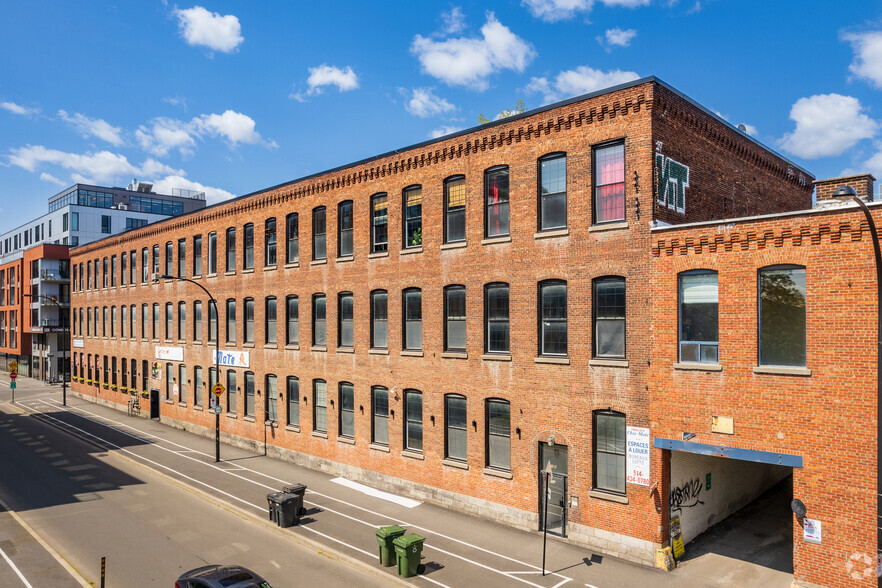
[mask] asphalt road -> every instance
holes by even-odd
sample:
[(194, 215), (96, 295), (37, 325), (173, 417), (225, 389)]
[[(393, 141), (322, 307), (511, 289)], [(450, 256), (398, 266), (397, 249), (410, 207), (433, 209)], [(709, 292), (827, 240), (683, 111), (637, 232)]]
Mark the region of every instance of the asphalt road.
[[(262, 573), (274, 587), (302, 585), (325, 586), (382, 586), (388, 583), (326, 553), (300, 545), (281, 529), (253, 522), (220, 502), (207, 501), (205, 496), (167, 478), (152, 474), (143, 467), (100, 449), (23, 412), (16, 414), (7, 404), (0, 416), (0, 496), (29, 526), (91, 583), (100, 586), (100, 557), (106, 557), (106, 587), (171, 586), (181, 572), (209, 563), (238, 563)], [(0, 586), (78, 586), (69, 576), (58, 575), (58, 566), (32, 536), (2, 513), (0, 517), (0, 545), (26, 580), (22, 580), (4, 558), (0, 557)]]

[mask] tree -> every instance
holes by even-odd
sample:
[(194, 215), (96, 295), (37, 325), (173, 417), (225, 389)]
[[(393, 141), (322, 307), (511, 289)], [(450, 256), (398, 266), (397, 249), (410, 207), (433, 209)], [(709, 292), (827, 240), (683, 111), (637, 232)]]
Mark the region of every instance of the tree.
[[(518, 114), (526, 112), (526, 107), (523, 100), (518, 100), (514, 109), (502, 109), (495, 120), (506, 118), (516, 114)], [(491, 121), (481, 113), (478, 118), (479, 124), (487, 124)]]

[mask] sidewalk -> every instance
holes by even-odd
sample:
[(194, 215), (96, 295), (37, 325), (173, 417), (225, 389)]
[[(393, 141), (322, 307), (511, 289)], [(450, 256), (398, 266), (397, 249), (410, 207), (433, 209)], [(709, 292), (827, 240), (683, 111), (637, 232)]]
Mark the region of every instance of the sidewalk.
[[(60, 389), (48, 398), (35, 389), (16, 401), (43, 411), (52, 411), (54, 416), (119, 446), (132, 457), (149, 461), (160, 471), (249, 513), (257, 520), (265, 519), (267, 493), (294, 482), (307, 484), (306, 505), (308, 512), (301, 525), (290, 530), (323, 544), (325, 548), (379, 568), (374, 528), (395, 523), (427, 538), (422, 560), (426, 567), (425, 575), (410, 581), (447, 586), (496, 586), (524, 584), (544, 588), (566, 585), (595, 587), (742, 586), (744, 563), (723, 558), (710, 565), (687, 565), (669, 574), (599, 554), (562, 542), (549, 534), (547, 548), (548, 575), (542, 576), (542, 533), (516, 530), (486, 520), (424, 503), (416, 505), (402, 497), (373, 492), (358, 485), (343, 485), (335, 476), (226, 445), (221, 446), (222, 463), (214, 465), (214, 441), (157, 422), (128, 416), (124, 413), (68, 394), (68, 413), (60, 405)], [(790, 579), (782, 576), (774, 585), (790, 586)], [(102, 420), (117, 430), (94, 424)]]

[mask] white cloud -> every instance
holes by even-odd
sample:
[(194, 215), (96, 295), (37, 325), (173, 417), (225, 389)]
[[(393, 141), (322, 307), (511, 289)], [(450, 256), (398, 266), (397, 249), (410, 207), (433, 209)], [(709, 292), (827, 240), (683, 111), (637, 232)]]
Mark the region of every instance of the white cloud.
[(423, 118), (436, 115), (455, 110), (456, 107), (445, 99), (435, 96), (431, 88), (414, 88), (410, 97), (405, 106), (406, 110), (410, 113)]
[(451, 9), (451, 12), (442, 13), (442, 19), (444, 23), (443, 34), (454, 34), (459, 32), (465, 28), (465, 17), (460, 7), (456, 6)]
[(163, 102), (182, 108), (186, 112), (188, 109), (187, 101), (185, 97), (177, 96), (167, 97), (163, 98)]
[(451, 125), (447, 125), (434, 129), (430, 133), (430, 137), (434, 139), (462, 130), (460, 127)]
[[(554, 22), (571, 19), (578, 13), (589, 13), (593, 8), (594, 0), (522, 0), (522, 5), (527, 7), (530, 13), (535, 17), (548, 22)], [(610, 7), (617, 7), (634, 8), (649, 5), (652, 0), (598, 0), (603, 4)]]
[(33, 116), (39, 113), (39, 109), (37, 108), (26, 107), (12, 102), (4, 101), (6, 102), (0, 102), (0, 108), (8, 111), (14, 114), (29, 117)]
[(48, 173), (43, 172), (40, 176), (40, 180), (43, 181), (52, 183), (56, 184), (60, 186), (65, 186), (66, 184), (65, 182)]
[(220, 188), (208, 186), (188, 179), (180, 175), (169, 175), (159, 180), (154, 182), (154, 191), (158, 193), (171, 194), (173, 188), (192, 190), (206, 193), (206, 204), (211, 205), (235, 197), (236, 195)]
[(597, 38), (598, 42), (609, 50), (609, 47), (615, 46), (628, 47), (633, 39), (637, 34), (636, 29), (628, 29), (614, 28), (606, 31), (603, 37), (598, 36)]
[(108, 184), (116, 180), (139, 175), (146, 176), (146, 171), (153, 173), (184, 173), (149, 158), (140, 168), (129, 162), (125, 156), (105, 151), (81, 154), (65, 152), (38, 145), (30, 145), (20, 148), (12, 149), (7, 157), (8, 163), (34, 173), (43, 166), (53, 166), (69, 170), (73, 180), (88, 179), (90, 183)]
[(196, 145), (196, 139), (201, 139), (206, 136), (224, 138), (234, 147), (240, 143), (251, 144), (262, 144), (270, 149), (278, 146), (274, 141), (265, 141), (255, 129), (256, 123), (250, 116), (227, 109), (223, 114), (204, 114), (187, 122), (164, 117), (154, 118), (148, 126), (141, 125), (135, 133), (135, 137), (142, 149), (159, 157), (163, 157), (173, 150), (178, 150), (182, 156), (187, 157), (193, 155)]
[(613, 70), (605, 72), (586, 66), (580, 66), (575, 69), (562, 71), (551, 81), (544, 77), (532, 77), (526, 88), (526, 93), (531, 94), (543, 94), (543, 105), (583, 94), (592, 92), (638, 79), (639, 77), (635, 72), (618, 70)]
[[(256, 144), (261, 142), (261, 135), (255, 131), (256, 122), (245, 114), (235, 112), (229, 109), (220, 115), (216, 114), (204, 115), (200, 117), (198, 125), (208, 134), (212, 136), (223, 136), (234, 146), (239, 143)], [(194, 123), (198, 120), (194, 119)]]
[(159, 117), (150, 122), (150, 127), (141, 125), (135, 133), (136, 138), (142, 149), (157, 156), (164, 157), (172, 150), (177, 149), (183, 157), (188, 157), (193, 154), (196, 144), (187, 123), (177, 120), (164, 117)]
[(842, 34), (841, 38), (851, 44), (856, 56), (848, 69), (855, 75), (868, 80), (876, 87), (882, 89), (882, 31), (871, 31), (863, 33), (850, 33)]
[(532, 45), (511, 32), (509, 28), (500, 23), (492, 12), (487, 14), (487, 20), (481, 30), (482, 38), (455, 38), (439, 41), (419, 35), (415, 36), (411, 46), (411, 52), (417, 56), (424, 72), (450, 85), (459, 85), (468, 86), (480, 91), (487, 89), (488, 85), (487, 78), (496, 71), (507, 69), (522, 72), (536, 55)]
[(861, 112), (862, 107), (857, 98), (836, 94), (827, 94), (801, 98), (793, 105), (789, 117), (797, 123), (794, 132), (785, 134), (777, 143), (780, 147), (791, 154), (808, 159), (832, 156), (838, 156), (861, 140), (875, 136), (880, 124)]
[(200, 6), (183, 10), (177, 8), (173, 13), (178, 19), (181, 34), (188, 44), (192, 46), (203, 46), (213, 50), (228, 53), (235, 51), (244, 39), (241, 34), (241, 28), (238, 18), (232, 14), (223, 16), (218, 13), (213, 13)]
[(57, 114), (63, 120), (72, 126), (80, 133), (83, 138), (96, 137), (118, 147), (124, 143), (121, 134), (122, 130), (121, 127), (114, 127), (102, 119), (93, 119), (79, 113), (75, 113), (71, 116), (64, 110), (59, 110)]
[[(308, 89), (305, 93), (305, 96), (310, 96), (322, 94), (325, 86), (336, 86), (340, 92), (344, 92), (353, 90), (359, 87), (358, 77), (350, 66), (343, 69), (334, 66), (322, 65), (308, 69), (310, 74), (307, 80)], [(305, 102), (305, 98), (303, 93), (299, 92), (293, 92), (288, 96), (300, 102)]]

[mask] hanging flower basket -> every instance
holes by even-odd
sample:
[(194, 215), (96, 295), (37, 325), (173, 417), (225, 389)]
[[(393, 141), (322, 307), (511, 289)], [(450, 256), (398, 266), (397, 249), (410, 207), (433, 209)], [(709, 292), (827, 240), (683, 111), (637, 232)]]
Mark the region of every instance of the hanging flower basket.
[(148, 398), (149, 394), (147, 393), (149, 392), (143, 391), (139, 394), (144, 398)]

